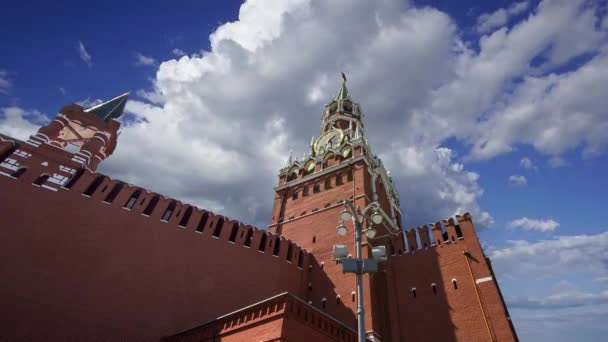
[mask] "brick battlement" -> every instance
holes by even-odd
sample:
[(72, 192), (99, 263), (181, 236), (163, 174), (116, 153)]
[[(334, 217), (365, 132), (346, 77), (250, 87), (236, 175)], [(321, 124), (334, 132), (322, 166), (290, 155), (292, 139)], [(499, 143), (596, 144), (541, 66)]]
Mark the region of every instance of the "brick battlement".
[[(406, 244), (404, 252), (410, 254), (420, 251), (428, 250), (429, 248), (447, 246), (457, 243), (458, 240), (462, 240), (471, 234), (476, 238), (475, 232), (472, 228), (472, 216), (468, 213), (461, 215), (456, 215), (458, 223), (456, 225), (453, 218), (443, 220), (443, 227), (440, 221), (408, 230), (404, 230), (405, 240)], [(462, 230), (461, 226), (462, 222), (466, 225), (467, 229)]]

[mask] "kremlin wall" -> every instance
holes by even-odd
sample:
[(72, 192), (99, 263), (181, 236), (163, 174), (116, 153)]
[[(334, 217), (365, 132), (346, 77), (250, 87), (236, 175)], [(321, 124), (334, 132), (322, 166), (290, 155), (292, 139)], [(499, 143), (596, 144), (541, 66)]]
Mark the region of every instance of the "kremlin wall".
[[(88, 109), (75, 105), (65, 106), (53, 121), (24, 142), (0, 133), (0, 280), (0, 341), (278, 341), (356, 341), (356, 316), (355, 275), (343, 273), (330, 251), (334, 244), (352, 245), (352, 223), (346, 237), (337, 236), (335, 228), (346, 199), (362, 207), (374, 200), (380, 203), (386, 219), (377, 238), (366, 240), (366, 257), (372, 246), (385, 245), (390, 254), (377, 273), (365, 275), (366, 331), (369, 341), (516, 341), (517, 337), (489, 262), (480, 246), (470, 214), (408, 230), (402, 229), (398, 195), (390, 177), (364, 137), (363, 125), (343, 82), (338, 95), (326, 106), (321, 137), (305, 160), (291, 160), (281, 169), (268, 230), (260, 229), (95, 172), (98, 165), (120, 147), (116, 134), (126, 99), (124, 95)], [(76, 154), (63, 149), (69, 143), (80, 148)], [(326, 141), (321, 138), (339, 132), (339, 139)]]

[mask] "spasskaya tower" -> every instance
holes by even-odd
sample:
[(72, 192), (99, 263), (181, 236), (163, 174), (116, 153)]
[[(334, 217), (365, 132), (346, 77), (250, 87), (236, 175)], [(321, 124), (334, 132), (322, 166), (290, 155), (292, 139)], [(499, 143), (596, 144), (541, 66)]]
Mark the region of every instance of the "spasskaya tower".
[[(351, 246), (354, 238), (352, 222), (348, 223), (348, 234), (342, 237), (335, 233), (344, 200), (352, 200), (356, 207), (364, 208), (374, 200), (380, 204), (379, 212), (383, 217), (382, 223), (373, 227), (378, 231), (373, 239), (364, 238), (363, 256), (367, 257), (371, 250), (370, 246), (385, 245), (388, 252), (401, 254), (404, 245), (401, 226), (402, 214), (399, 204), (399, 195), (389, 174), (378, 157), (374, 155), (366, 137), (361, 106), (352, 99), (346, 86), (346, 77), (342, 73), (342, 83), (336, 96), (330, 100), (323, 110), (320, 136), (311, 140), (310, 151), (303, 159), (295, 160), (290, 156), (286, 166), (280, 170), (269, 230), (285, 237), (313, 254), (321, 267), (330, 277), (334, 291), (338, 294), (338, 298), (306, 298), (313, 303), (321, 301), (321, 306), (328, 308), (332, 305), (342, 306), (349, 311), (345, 316), (352, 317), (357, 305), (355, 298), (356, 280), (354, 275), (342, 273), (341, 265), (335, 262), (332, 253), (332, 245), (337, 244)], [(384, 311), (386, 298), (385, 293), (370, 293), (380, 288), (385, 277), (380, 273), (373, 276), (366, 275), (364, 279), (364, 302), (366, 309), (366, 324), (368, 336), (379, 340), (386, 329), (388, 313)], [(308, 284), (312, 291), (314, 281)], [(349, 251), (354, 255), (354, 248)]]

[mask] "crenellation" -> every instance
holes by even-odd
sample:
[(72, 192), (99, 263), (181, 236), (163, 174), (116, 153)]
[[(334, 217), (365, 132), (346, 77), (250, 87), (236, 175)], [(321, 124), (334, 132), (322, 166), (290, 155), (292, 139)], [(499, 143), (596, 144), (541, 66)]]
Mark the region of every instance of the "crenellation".
[(425, 226), (419, 227), (417, 229), (420, 238), (421, 248), (426, 249), (430, 247), (431, 246), (431, 242), (429, 237), (429, 233), (427, 225), (423, 225)]

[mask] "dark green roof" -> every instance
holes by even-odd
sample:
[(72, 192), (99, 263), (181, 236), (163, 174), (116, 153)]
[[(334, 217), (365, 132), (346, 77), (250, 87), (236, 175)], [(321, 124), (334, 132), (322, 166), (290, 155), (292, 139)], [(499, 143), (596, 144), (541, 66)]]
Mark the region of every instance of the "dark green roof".
[(129, 94), (129, 92), (126, 93), (105, 102), (99, 104), (86, 109), (83, 111), (93, 114), (102, 120), (106, 122), (111, 119), (115, 119), (119, 117), (123, 114), (125, 107)]

